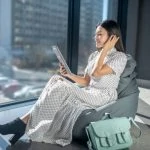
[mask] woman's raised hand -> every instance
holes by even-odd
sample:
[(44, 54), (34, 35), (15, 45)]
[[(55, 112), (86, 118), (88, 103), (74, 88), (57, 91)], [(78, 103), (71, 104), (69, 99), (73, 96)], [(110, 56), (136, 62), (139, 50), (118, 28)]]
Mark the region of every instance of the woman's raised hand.
[(119, 39), (120, 38), (115, 35), (111, 35), (105, 44), (104, 43), (103, 50), (107, 52), (113, 48), (116, 44)]

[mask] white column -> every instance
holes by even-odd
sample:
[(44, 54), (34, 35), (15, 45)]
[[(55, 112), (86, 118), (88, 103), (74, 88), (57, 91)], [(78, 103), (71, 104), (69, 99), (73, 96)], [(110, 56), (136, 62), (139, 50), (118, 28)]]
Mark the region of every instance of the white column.
[(12, 3), (11, 4), (12, 0), (0, 0), (0, 47), (7, 48), (5, 49), (9, 49), (11, 48), (11, 44), (12, 30), (12, 6), (11, 7)]
[(108, 16), (108, 0), (103, 0), (103, 13), (102, 20), (106, 20)]

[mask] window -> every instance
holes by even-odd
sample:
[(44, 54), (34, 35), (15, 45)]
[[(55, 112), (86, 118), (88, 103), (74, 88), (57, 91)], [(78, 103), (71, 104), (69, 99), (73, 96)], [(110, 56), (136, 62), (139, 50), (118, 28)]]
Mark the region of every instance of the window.
[(118, 4), (117, 3), (118, 1), (116, 0), (112, 1), (104, 0), (81, 0), (80, 9), (80, 25), (79, 30), (80, 28), (79, 35), (79, 46), (78, 65), (78, 74), (83, 74), (84, 72), (84, 68), (85, 68), (87, 64), (87, 60), (89, 56), (95, 49), (95, 45), (94, 36), (97, 23), (102, 21), (108, 18), (115, 19), (117, 18), (117, 8)]
[(0, 104), (11, 101), (19, 101), (33, 98), (38, 97), (46, 83), (53, 74), (56, 73), (59, 68), (57, 59), (50, 46), (57, 44), (62, 52), (66, 59), (67, 53), (67, 46), (68, 6), (68, 0), (59, 1), (49, 0), (40, 1), (22, 0), (18, 0), (8, 1), (2, 0), (4, 1), (0, 1), (0, 52), (1, 52), (0, 59)]

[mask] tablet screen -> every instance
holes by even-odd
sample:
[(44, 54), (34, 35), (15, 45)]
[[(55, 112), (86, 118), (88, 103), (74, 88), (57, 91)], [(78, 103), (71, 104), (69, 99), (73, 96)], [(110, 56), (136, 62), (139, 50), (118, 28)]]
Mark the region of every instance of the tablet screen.
[(56, 46), (52, 46), (52, 48), (58, 59), (61, 64), (63, 64), (64, 68), (66, 69), (67, 73), (72, 74), (70, 69), (67, 64), (63, 56), (58, 47), (59, 46), (54, 45)]

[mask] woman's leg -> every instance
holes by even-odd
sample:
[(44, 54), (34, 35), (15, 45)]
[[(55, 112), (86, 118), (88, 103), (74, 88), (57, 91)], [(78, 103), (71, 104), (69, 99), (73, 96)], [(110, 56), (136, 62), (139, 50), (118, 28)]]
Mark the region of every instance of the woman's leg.
[(16, 143), (16, 142), (20, 137), (24, 135), (26, 127), (26, 124), (19, 118), (16, 119), (8, 123), (1, 125), (0, 126), (0, 132), (2, 135), (13, 134), (15, 135), (10, 139), (10, 142), (12, 145)]
[(18, 140), (20, 138), (24, 135), (27, 123), (29, 119), (30, 115), (30, 113), (28, 113), (26, 114), (20, 118), (19, 117), (20, 123), (21, 124), (16, 124), (17, 126), (21, 126), (17, 128), (17, 131), (20, 127), (20, 132), (16, 134), (11, 138), (9, 140), (12, 145), (14, 145)]
[[(21, 117), (14, 120), (6, 124), (2, 125), (0, 125), (0, 133), (4, 135), (9, 134), (14, 134), (13, 138), (9, 141), (13, 144), (15, 144), (18, 139), (25, 133), (26, 127), (27, 124), (29, 119), (30, 119), (30, 115), (32, 112), (32, 108), (29, 112)], [(61, 77), (62, 76), (57, 76), (57, 75), (53, 77), (52, 77), (47, 84), (43, 90), (42, 94), (39, 96), (42, 97), (45, 93), (46, 92), (47, 94), (47, 88), (49, 88), (53, 86), (54, 84), (55, 86), (56, 81), (60, 79)], [(40, 103), (41, 102), (40, 97), (36, 103)], [(34, 109), (34, 106), (33, 107)]]
[(23, 136), (25, 132), (26, 126), (30, 116), (30, 112), (26, 114), (25, 115), (10, 122), (3, 125), (0, 125), (0, 133), (4, 135), (10, 134), (14, 134), (14, 136), (12, 136), (9, 140), (12, 145), (13, 145), (17, 142), (19, 138)]
[[(64, 78), (58, 75), (54, 75), (49, 81), (46, 85), (41, 94), (36, 102), (27, 114), (22, 117), (21, 119), (29, 124), (34, 128), (35, 126), (35, 124), (37, 124), (41, 121), (45, 119), (46, 120), (52, 120), (54, 115), (61, 104), (62, 100), (66, 98), (64, 97), (67, 97), (66, 89), (64, 88), (64, 84), (59, 82), (62, 82)], [(28, 130), (28, 126), (27, 124), (27, 128)], [(34, 122), (34, 124), (31, 123)], [(43, 117), (40, 116), (42, 115)]]
[(20, 118), (26, 125), (28, 121), (30, 116), (30, 112), (26, 113), (24, 116), (20, 117)]
[(40, 96), (38, 100), (35, 104), (30, 111), (30, 116), (27, 125), (26, 129), (26, 133), (30, 138), (31, 140), (36, 141), (42, 141), (43, 138), (49, 129), (51, 125), (52, 120), (53, 120), (56, 113), (60, 108), (63, 103), (67, 100), (71, 93), (70, 92), (68, 89), (70, 85), (64, 81), (66, 80), (60, 76), (54, 76), (49, 83), (45, 88)]

